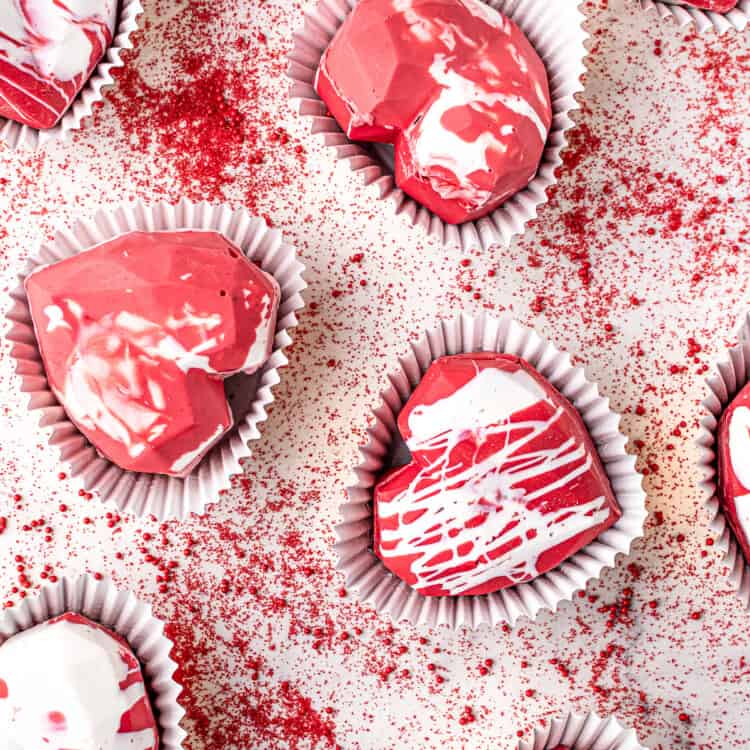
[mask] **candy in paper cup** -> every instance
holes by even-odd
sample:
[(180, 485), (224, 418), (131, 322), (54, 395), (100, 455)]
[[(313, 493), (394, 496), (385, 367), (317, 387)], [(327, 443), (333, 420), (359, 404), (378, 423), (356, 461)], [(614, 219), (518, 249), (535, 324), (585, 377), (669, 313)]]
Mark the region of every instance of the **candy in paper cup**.
[[(608, 400), (599, 394), (597, 386), (586, 379), (583, 369), (574, 367), (568, 354), (563, 353), (530, 329), (509, 318), (498, 319), (485, 314), (475, 317), (465, 314), (443, 321), (410, 346), (410, 352), (399, 360), (399, 368), (389, 375), (389, 384), (373, 412), (374, 423), (368, 430), (369, 440), (360, 450), (363, 461), (353, 470), (357, 480), (348, 490), (348, 498), (340, 510), (343, 521), (336, 526), (338, 568), (345, 574), (347, 588), (357, 592), (360, 599), (395, 621), (407, 620), (413, 624), (476, 628), (482, 625), (513, 624), (522, 617), (534, 619), (541, 610), (555, 611), (562, 601), (570, 600), (593, 579), (599, 577), (604, 569), (613, 566), (618, 555), (627, 555), (634, 540), (642, 536), (647, 513), (641, 475), (635, 469), (635, 458), (626, 452), (627, 439), (619, 430), (620, 417), (610, 410)], [(443, 356), (481, 351), (511, 354), (523, 358), (564, 395), (579, 412), (596, 447), (622, 512), (621, 518), (594, 541), (555, 569), (530, 580), (488, 595), (429, 597), (421, 594), (390, 572), (373, 552), (373, 489), (383, 471), (389, 468), (389, 456), (398, 436), (397, 419), (400, 411), (432, 362)]]
[(117, 23), (111, 44), (68, 110), (54, 127), (42, 131), (12, 120), (0, 118), (0, 142), (4, 142), (12, 149), (27, 147), (32, 149), (42, 146), (49, 141), (56, 139), (66, 141), (70, 138), (71, 132), (81, 128), (84, 119), (92, 115), (95, 104), (103, 100), (105, 89), (115, 84), (111, 70), (124, 66), (122, 55), (123, 50), (132, 49), (133, 45), (130, 37), (138, 28), (138, 18), (144, 11), (140, 0), (122, 0), (119, 7)]
[(698, 32), (702, 33), (712, 29), (721, 34), (731, 30), (741, 31), (745, 29), (750, 21), (750, 0), (739, 0), (737, 7), (726, 13), (721, 13), (703, 10), (679, 3), (678, 0), (671, 2), (664, 0), (637, 0), (643, 10), (654, 13), (662, 20), (666, 19), (676, 23), (682, 28), (693, 24)]
[[(57, 446), (72, 476), (80, 476), (86, 490), (117, 506), (121, 511), (143, 516), (151, 514), (162, 520), (173, 518), (184, 519), (191, 513), (201, 514), (229, 486), (231, 476), (242, 472), (241, 462), (251, 456), (250, 442), (260, 437), (258, 425), (267, 419), (266, 409), (274, 400), (272, 389), (280, 380), (279, 369), (289, 364), (283, 350), (291, 344), (290, 329), (297, 325), (296, 313), (305, 305), (300, 292), (306, 287), (303, 277), (304, 266), (298, 260), (294, 248), (284, 242), (279, 231), (268, 227), (263, 219), (251, 216), (246, 210), (183, 200), (175, 206), (163, 203), (150, 206), (137, 202), (111, 210), (101, 209), (91, 221), (78, 221), (73, 228), (60, 231), (29, 260), (18, 287), (11, 293), (14, 303), (8, 315), (12, 324), (7, 336), (13, 343), (11, 353), (22, 381), (22, 391), (30, 394), (29, 409), (40, 411), (42, 426), (51, 429), (50, 444)], [(191, 230), (216, 230), (240, 248), (250, 260), (277, 279), (281, 292), (273, 349), (270, 357), (256, 373), (234, 375), (225, 382), (234, 418), (234, 427), (204, 458), (192, 473), (184, 478), (125, 471), (101, 456), (69, 419), (49, 387), (34, 330), (23, 282), (24, 278), (37, 267), (55, 263), (129, 231)]]
[(554, 172), (562, 164), (561, 153), (567, 144), (566, 132), (575, 125), (570, 114), (579, 107), (575, 96), (584, 90), (581, 78), (585, 71), (586, 43), (589, 34), (583, 28), (584, 17), (579, 8), (580, 0), (487, 0), (488, 4), (513, 20), (532, 42), (547, 68), (553, 112), (552, 125), (538, 171), (530, 184), (484, 218), (458, 225), (448, 224), (404, 193), (394, 182), (392, 156), (382, 144), (360, 144), (348, 139), (314, 89), (315, 77), (323, 52), (358, 0), (317, 0), (315, 7), (305, 15), (304, 25), (294, 36), (287, 74), (292, 81), (290, 97), (300, 115), (311, 118), (311, 133), (321, 135), (325, 145), (335, 150), (337, 158), (348, 163), (352, 171), (360, 173), (366, 185), (374, 185), (380, 200), (389, 199), (394, 205), (396, 213), (406, 215), (411, 223), (436, 236), (447, 246), (460, 246), (465, 250), (510, 244), (512, 238), (523, 233), (525, 225), (536, 217), (538, 208), (547, 201), (547, 190), (558, 181)]
[(516, 750), (555, 750), (560, 744), (572, 750), (649, 750), (640, 743), (634, 730), (626, 728), (614, 717), (601, 718), (595, 713), (584, 714), (580, 713), (573, 713), (564, 718), (553, 720), (549, 725), (539, 729), (534, 729), (532, 740), (520, 740)]
[(181, 750), (186, 734), (179, 724), (185, 712), (178, 700), (182, 689), (175, 679), (176, 664), (170, 656), (174, 644), (164, 635), (164, 623), (154, 616), (150, 606), (140, 601), (130, 592), (120, 591), (107, 579), (97, 581), (89, 575), (62, 578), (58, 583), (44, 586), (37, 595), (26, 597), (12, 607), (0, 611), (0, 645), (13, 636), (67, 612), (78, 613), (116, 633), (126, 640), (139, 660), (159, 728), (161, 750)]
[(746, 609), (750, 611), (750, 564), (746, 561), (735, 536), (723, 512), (718, 494), (718, 460), (717, 437), (719, 421), (724, 410), (750, 379), (750, 314), (747, 314), (740, 328), (738, 345), (730, 349), (724, 358), (717, 362), (706, 382), (710, 393), (702, 403), (705, 414), (701, 419), (697, 443), (699, 452), (698, 465), (701, 476), (700, 486), (705, 498), (705, 505), (711, 517), (710, 527), (715, 536), (716, 545), (724, 554), (724, 562), (730, 570), (729, 581)]

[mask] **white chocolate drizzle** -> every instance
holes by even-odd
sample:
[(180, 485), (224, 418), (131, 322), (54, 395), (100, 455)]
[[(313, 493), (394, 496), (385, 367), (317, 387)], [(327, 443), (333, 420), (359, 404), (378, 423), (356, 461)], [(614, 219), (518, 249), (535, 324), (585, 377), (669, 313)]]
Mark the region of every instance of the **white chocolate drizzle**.
[[(429, 458), (403, 492), (377, 509), (382, 517), (399, 516), (398, 529), (380, 528), (381, 557), (419, 556), (411, 565), (418, 589), (438, 584), (452, 595), (459, 595), (493, 579), (505, 576), (517, 583), (537, 576), (537, 559), (545, 551), (607, 520), (609, 513), (604, 496), (594, 497), (576, 505), (545, 513), (530, 503), (569, 485), (592, 468), (593, 458), (583, 443), (572, 436), (545, 450), (527, 450), (526, 446), (555, 426), (564, 413), (563, 407), (555, 405), (528, 373), (521, 370), (511, 373), (487, 367), (448, 397), (414, 410), (409, 416), (409, 450)], [(543, 400), (555, 410), (547, 419), (512, 421), (513, 415)], [(476, 444), (475, 460), (469, 465), (452, 464), (451, 451), (470, 437)], [(526, 493), (522, 484), (553, 471), (557, 478), (540, 489)], [(477, 459), (488, 438), (506, 437), (503, 448), (483, 458)], [(517, 544), (494, 560), (493, 551), (517, 539)], [(455, 571), (457, 566), (475, 561), (479, 564), (468, 571)], [(484, 514), (482, 523), (472, 523)]]

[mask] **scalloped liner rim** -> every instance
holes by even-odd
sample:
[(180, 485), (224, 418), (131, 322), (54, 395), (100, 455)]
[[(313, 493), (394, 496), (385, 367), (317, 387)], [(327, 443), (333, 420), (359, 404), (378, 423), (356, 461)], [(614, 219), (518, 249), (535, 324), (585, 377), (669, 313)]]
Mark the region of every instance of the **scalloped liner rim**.
[(563, 718), (553, 719), (546, 727), (534, 729), (532, 741), (520, 740), (516, 750), (551, 750), (560, 744), (568, 745), (573, 750), (649, 750), (641, 744), (634, 729), (626, 727), (615, 716), (601, 717), (596, 713), (579, 713), (575, 712)]
[[(722, 561), (729, 569), (727, 579), (744, 609), (750, 612), (750, 564), (745, 560), (738, 542), (722, 510), (716, 481), (718, 474), (716, 450), (718, 422), (724, 409), (744, 385), (750, 382), (750, 311), (739, 326), (738, 335), (739, 343), (725, 352), (723, 356), (717, 356), (712, 363), (710, 375), (704, 380), (710, 393), (701, 403), (704, 413), (700, 420), (700, 426), (695, 440), (699, 453), (697, 467), (701, 477), (697, 485), (704, 496), (703, 505), (709, 515), (709, 526), (716, 547), (724, 553)], [(729, 373), (734, 383), (728, 383), (722, 371)], [(744, 374), (737, 372), (739, 366), (744, 368)]]
[[(591, 581), (616, 565), (619, 558), (630, 554), (634, 542), (643, 536), (644, 524), (648, 515), (641, 474), (635, 469), (635, 458), (625, 451), (627, 437), (619, 430), (620, 416), (610, 409), (608, 400), (600, 395), (596, 384), (586, 379), (583, 367), (572, 367), (569, 355), (531, 329), (506, 316), (499, 318), (486, 314), (474, 316), (463, 313), (451, 319), (443, 319), (410, 343), (410, 353), (398, 358), (401, 369), (388, 374), (389, 388), (381, 392), (381, 404), (370, 410), (376, 422), (367, 429), (368, 441), (358, 449), (364, 460), (352, 470), (357, 482), (347, 488), (348, 499), (340, 508), (340, 520), (335, 526), (336, 537), (337, 569), (344, 571), (347, 586), (357, 592), (359, 599), (395, 621), (407, 620), (413, 624), (442, 625), (475, 629), (483, 625), (514, 624), (522, 618), (533, 620), (543, 611), (555, 612), (562, 601), (569, 601)], [(363, 538), (372, 527), (371, 499), (374, 476), (383, 466), (378, 464), (392, 439), (393, 427), (388, 427), (407, 398), (398, 393), (398, 384), (418, 370), (420, 379), (427, 368), (420, 365), (418, 350), (429, 348), (429, 362), (436, 358), (432, 342), (444, 343), (446, 353), (486, 350), (488, 327), (496, 350), (521, 355), (566, 396), (576, 406), (590, 431), (624, 512), (618, 522), (585, 548), (563, 562), (559, 567), (532, 580), (486, 596), (446, 597), (424, 597), (395, 576), (374, 556), (370, 540), (364, 545)], [(587, 397), (585, 407), (590, 419), (576, 404), (582, 395)], [(608, 422), (604, 437), (597, 428), (605, 418)], [(604, 536), (617, 538), (617, 543), (602, 543)], [(609, 467), (616, 462), (619, 473), (613, 476)], [(577, 397), (574, 401), (568, 393), (575, 385)], [(471, 335), (476, 345), (462, 343)], [(450, 346), (461, 338), (461, 347)]]
[(641, 9), (649, 13), (656, 13), (661, 20), (669, 20), (681, 28), (693, 25), (698, 33), (704, 33), (712, 30), (721, 35), (731, 31), (742, 32), (750, 23), (750, 0), (740, 0), (737, 7), (725, 14), (718, 13), (675, 4), (658, 0), (633, 0), (640, 3)]

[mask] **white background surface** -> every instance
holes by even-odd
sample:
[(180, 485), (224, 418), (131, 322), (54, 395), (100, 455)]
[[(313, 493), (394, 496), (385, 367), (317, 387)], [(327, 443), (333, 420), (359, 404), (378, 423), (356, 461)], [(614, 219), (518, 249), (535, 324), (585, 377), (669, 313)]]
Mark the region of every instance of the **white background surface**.
[[(748, 308), (750, 193), (750, 36), (698, 37), (656, 21), (625, 0), (591, 0), (583, 5), (594, 37), (581, 119), (586, 142), (577, 165), (565, 167), (555, 199), (513, 247), (469, 256), (441, 248), (421, 235), (335, 165), (289, 108), (282, 71), (290, 33), (301, 21), (301, 6), (287, 1), (147, 2), (147, 23), (132, 62), (145, 84), (173, 91), (190, 79), (180, 49), (199, 53), (201, 70), (225, 66), (254, 85), (242, 107), (262, 135), (281, 124), (293, 135), (288, 149), (266, 144), (267, 159), (256, 167), (244, 159), (227, 164), (234, 178), (221, 188), (226, 202), (247, 203), (249, 194), (298, 247), (308, 267), (308, 305), (277, 400), (244, 480), (203, 518), (161, 527), (147, 520), (124, 519), (114, 534), (99, 503), (78, 498), (78, 484), (56, 477), (62, 468), (20, 393), (6, 342), (0, 360), (0, 482), (8, 529), (0, 538), (3, 599), (14, 599), (19, 553), (34, 587), (46, 563), (57, 572), (99, 571), (153, 603), (157, 614), (171, 621), (187, 688), (189, 747), (195, 750), (282, 748), (515, 748), (516, 734), (573, 709), (615, 713), (651, 748), (739, 748), (749, 746), (748, 617), (731, 594), (718, 553), (706, 545), (707, 519), (697, 490), (693, 443), (704, 387), (700, 369), (731, 342), (739, 315)], [(634, 440), (647, 477), (650, 510), (663, 513), (628, 559), (588, 588), (593, 596), (508, 631), (432, 632), (401, 625), (389, 634), (387, 622), (338, 591), (344, 581), (333, 571), (332, 528), (377, 391), (408, 341), (440, 317), (484, 308), (513, 314), (575, 355), (624, 417), (624, 429)], [(162, 138), (145, 147), (142, 134), (124, 128), (140, 106), (148, 124), (151, 103), (127, 102), (121, 86), (73, 142), (34, 153), (0, 152), (0, 274), (8, 291), (29, 252), (59, 224), (128, 198), (201, 197), (212, 185), (185, 185)], [(626, 586), (634, 590), (629, 617), (608, 631), (602, 606), (619, 601)], [(167, 591), (160, 594), (156, 569), (143, 556), (152, 553), (179, 562)], [(289, 707), (285, 680), (330, 730), (328, 737), (307, 727), (310, 712)], [(593, 282), (583, 287), (572, 249), (588, 252)], [(41, 516), (53, 529), (52, 542), (22, 527)], [(699, 364), (686, 359), (690, 335), (703, 346)], [(459, 725), (464, 706), (472, 706), (477, 721)], [(326, 633), (318, 650), (304, 626)], [(488, 657), (494, 661), (489, 675), (480, 677), (477, 667)], [(551, 659), (567, 664), (571, 677), (563, 680)], [(301, 164), (291, 147), (301, 141), (308, 154)], [(188, 559), (181, 554), (189, 534), (196, 542)], [(462, 288), (470, 282), (483, 293), (479, 301)], [(427, 664), (434, 663), (446, 681), (439, 686)], [(391, 664), (397, 669), (385, 682), (378, 675)], [(630, 561), (642, 570), (637, 581), (627, 569)], [(539, 294), (546, 298), (541, 313), (532, 304)], [(261, 29), (269, 44), (254, 43)], [(612, 643), (613, 657), (598, 657)], [(183, 127), (203, 127), (199, 118)]]

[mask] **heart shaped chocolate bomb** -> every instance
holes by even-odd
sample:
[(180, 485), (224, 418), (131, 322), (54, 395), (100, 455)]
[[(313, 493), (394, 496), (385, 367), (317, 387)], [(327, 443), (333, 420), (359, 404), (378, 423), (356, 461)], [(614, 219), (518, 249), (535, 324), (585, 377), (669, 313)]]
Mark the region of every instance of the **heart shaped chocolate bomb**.
[(490, 352), (442, 357), (432, 364), (398, 416), (398, 428), (413, 456), (410, 463), (387, 473), (376, 486), (374, 497), (374, 549), (387, 568), (425, 595), (462, 595), (485, 594), (529, 580), (559, 565), (617, 521), (621, 514), (598, 453), (578, 412), (558, 391), (521, 358)]
[(224, 391), (223, 379), (238, 372), (253, 373), (269, 358), (273, 343), (280, 292), (278, 284), (221, 235), (214, 232), (182, 231), (126, 234), (63, 261), (34, 271), (25, 282), (35, 330), (50, 386), (70, 418), (100, 452), (123, 469), (185, 477), (211, 447), (232, 427), (233, 419)]
[(353, 140), (393, 143), (395, 151), (395, 178), (400, 188), (449, 223), (459, 223), (483, 217), (529, 183), (537, 172), (552, 120), (548, 81), (544, 64), (522, 31), (509, 19), (478, 0), (361, 0), (348, 16), (322, 57), (315, 84), (316, 89), (343, 130)]
[(721, 416), (718, 433), (719, 491), (722, 508), (739, 543), (746, 561), (750, 561), (750, 384), (746, 384), (736, 396)]

